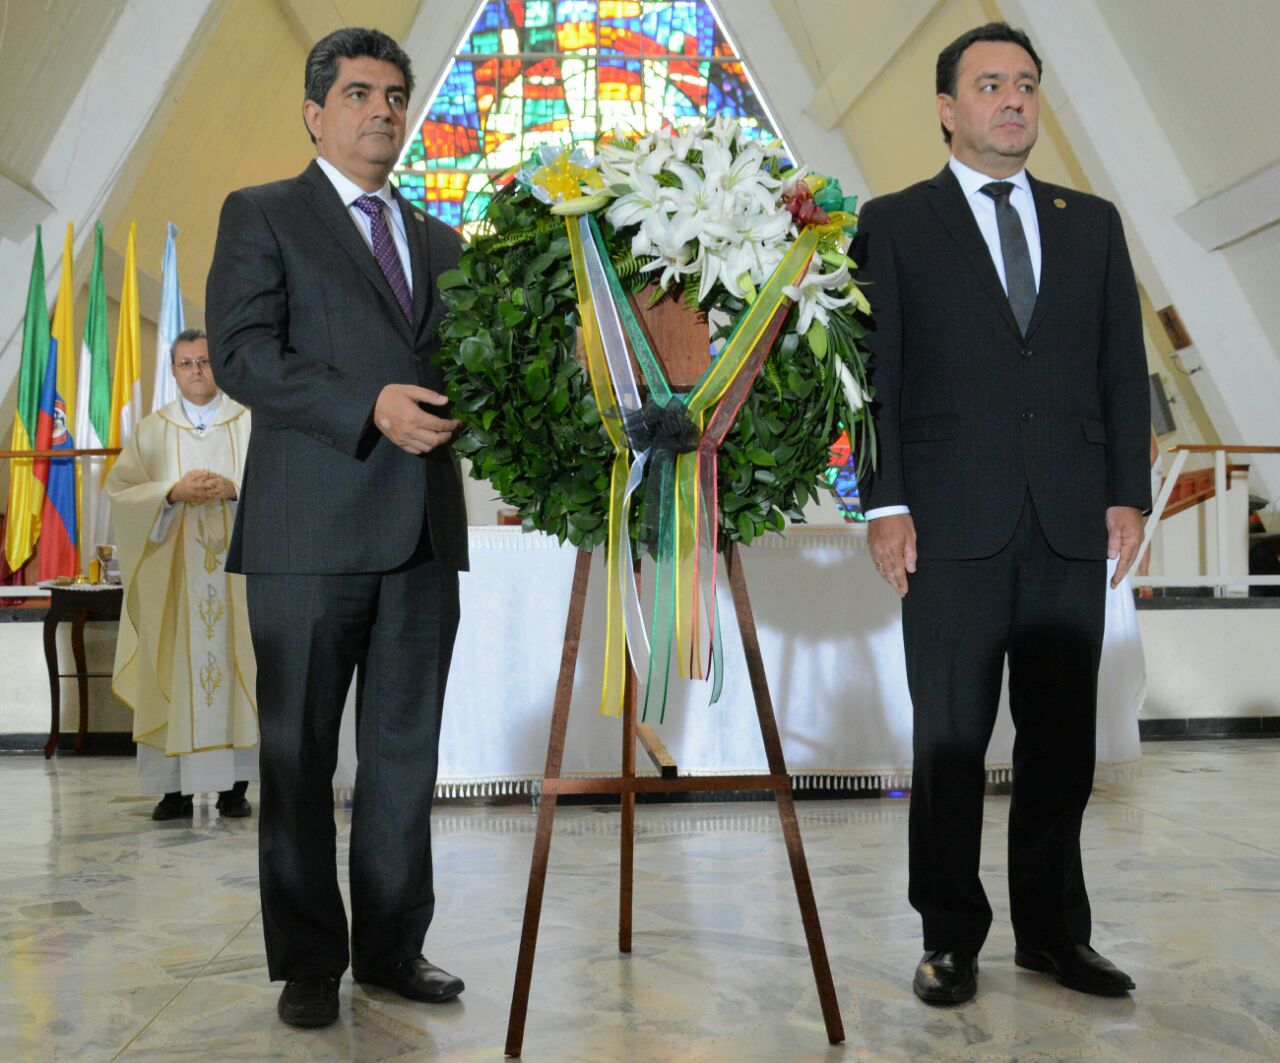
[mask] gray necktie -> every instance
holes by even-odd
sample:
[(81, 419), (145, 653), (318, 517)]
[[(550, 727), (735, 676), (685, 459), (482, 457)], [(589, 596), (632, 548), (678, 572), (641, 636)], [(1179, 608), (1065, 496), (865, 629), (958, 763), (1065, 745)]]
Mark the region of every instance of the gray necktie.
[(979, 190), (994, 201), (1006, 282), (1006, 291), (1013, 313), (1025, 337), (1035, 305), (1037, 294), (1030, 254), (1020, 215), (1010, 202), (1010, 194), (1015, 186), (1010, 182), (999, 181), (986, 184)]

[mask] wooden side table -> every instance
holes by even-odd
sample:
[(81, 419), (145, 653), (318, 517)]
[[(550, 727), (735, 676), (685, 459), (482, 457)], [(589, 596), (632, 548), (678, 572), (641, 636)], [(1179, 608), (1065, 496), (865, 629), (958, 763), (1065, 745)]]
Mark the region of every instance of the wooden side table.
[[(78, 728), (73, 747), (77, 752), (82, 749), (87, 730), (88, 716), (88, 678), (110, 678), (111, 672), (87, 672), (84, 636), (84, 625), (89, 620), (119, 621), (121, 613), (123, 590), (119, 585), (71, 585), (63, 587), (52, 586), (49, 608), (44, 623), (43, 639), (51, 692), (51, 729), (44, 751), (45, 759), (51, 758), (56, 750), (60, 735), (60, 678), (73, 676), (77, 679), (80, 707)], [(63, 620), (70, 620), (72, 625), (72, 645), (76, 671), (69, 673), (60, 673), (57, 646), (57, 627)]]

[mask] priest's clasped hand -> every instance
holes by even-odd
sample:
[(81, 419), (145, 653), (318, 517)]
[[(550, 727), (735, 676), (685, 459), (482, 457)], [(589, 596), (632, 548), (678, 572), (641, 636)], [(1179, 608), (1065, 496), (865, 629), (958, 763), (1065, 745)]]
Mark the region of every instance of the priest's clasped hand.
[(183, 503), (201, 505), (222, 499), (231, 500), (237, 498), (237, 488), (230, 479), (208, 470), (198, 469), (188, 471), (168, 492), (167, 498), (170, 503)]
[(446, 397), (425, 387), (403, 384), (391, 384), (383, 388), (376, 402), (373, 419), (376, 426), (392, 443), (411, 454), (424, 454), (439, 446), (449, 444), (460, 427), (459, 421), (442, 417), (423, 409), (422, 404), (442, 406), (448, 402)]

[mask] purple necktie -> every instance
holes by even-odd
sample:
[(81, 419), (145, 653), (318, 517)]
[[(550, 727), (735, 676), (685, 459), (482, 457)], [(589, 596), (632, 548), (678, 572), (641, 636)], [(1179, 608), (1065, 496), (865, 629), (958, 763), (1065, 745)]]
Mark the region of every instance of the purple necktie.
[(353, 205), (369, 217), (371, 225), (372, 246), (373, 254), (393, 293), (407, 321), (412, 322), (412, 299), (402, 263), (392, 238), (384, 213), (384, 200), (372, 195), (364, 195), (355, 200)]

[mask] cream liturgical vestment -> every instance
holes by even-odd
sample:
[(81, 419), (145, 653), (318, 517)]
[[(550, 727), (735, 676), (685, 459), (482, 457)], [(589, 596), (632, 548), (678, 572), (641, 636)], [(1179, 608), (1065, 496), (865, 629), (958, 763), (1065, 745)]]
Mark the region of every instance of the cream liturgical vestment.
[(185, 473), (198, 468), (215, 472), (240, 485), (250, 430), (250, 412), (223, 394), (206, 420), (190, 417), (181, 397), (142, 420), (107, 477), (125, 594), (116, 652), (113, 689), (134, 711), (133, 738), (138, 743), (141, 790), (145, 793), (200, 793), (230, 789), (235, 781), (257, 779), (256, 666), (250, 641), (243, 577), (223, 571), (237, 503), (223, 500), (201, 505), (167, 502), (168, 492)]

